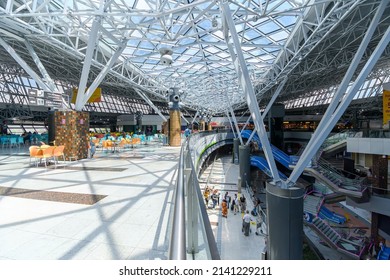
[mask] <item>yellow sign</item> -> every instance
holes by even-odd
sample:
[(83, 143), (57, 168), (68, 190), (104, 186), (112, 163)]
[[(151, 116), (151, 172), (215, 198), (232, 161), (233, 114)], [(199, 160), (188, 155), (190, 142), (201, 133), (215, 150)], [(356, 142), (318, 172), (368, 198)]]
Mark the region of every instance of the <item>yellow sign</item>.
[[(101, 88), (97, 88), (93, 93), (89, 99), (88, 99), (87, 103), (101, 102), (102, 91)], [(77, 94), (78, 90), (79, 89), (75, 88), (73, 89), (73, 93), (71, 101), (72, 104), (75, 104), (77, 98)], [(88, 89), (87, 87), (86, 92)]]
[(383, 124), (388, 124), (390, 120), (390, 90), (383, 90)]

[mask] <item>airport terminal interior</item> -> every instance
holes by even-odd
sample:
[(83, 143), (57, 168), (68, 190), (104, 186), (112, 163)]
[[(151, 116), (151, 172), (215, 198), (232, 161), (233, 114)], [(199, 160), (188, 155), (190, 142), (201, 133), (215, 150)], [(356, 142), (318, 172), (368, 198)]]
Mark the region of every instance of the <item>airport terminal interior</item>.
[(390, 0), (16, 0), (1, 0), (0, 9), (0, 260), (369, 260), (390, 260)]

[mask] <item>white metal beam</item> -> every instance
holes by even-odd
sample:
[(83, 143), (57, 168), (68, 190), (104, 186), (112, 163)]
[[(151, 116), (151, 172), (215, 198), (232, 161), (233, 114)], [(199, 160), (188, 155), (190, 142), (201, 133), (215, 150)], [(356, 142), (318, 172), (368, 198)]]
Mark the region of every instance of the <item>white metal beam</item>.
[[(100, 27), (102, 18), (100, 16), (96, 16), (94, 19), (91, 30), (89, 35), (87, 48), (86, 52), (83, 66), (76, 99), (75, 108), (77, 110), (81, 110), (85, 103), (83, 102), (90, 69), (92, 62), (93, 54), (96, 48), (98, 36), (98, 31)], [(104, 1), (100, 0), (100, 7), (102, 7)]]
[(230, 124), (234, 137), (235, 139), (236, 137), (236, 135), (235, 130), (229, 115), (229, 113), (226, 109), (226, 114)]
[(246, 96), (249, 109), (250, 109), (255, 126), (257, 128), (262, 147), (275, 183), (285, 189), (284, 183), (280, 178), (272, 152), (261, 113), (257, 103), (257, 101), (254, 89), (249, 77), (250, 77), (243, 53), (241, 47), (240, 42), (228, 3), (222, 2), (221, 6), (225, 23), (225, 32), (224, 32), (226, 43), (230, 44), (228, 34), (229, 30), (237, 54), (231, 53), (231, 55), (234, 64), (236, 55), (237, 63), (240, 67), (241, 71), (237, 71), (237, 75), (241, 76), (240, 83)]
[(128, 39), (124, 39), (120, 44), (118, 48), (96, 78), (95, 79), (91, 85), (85, 93), (83, 98), (83, 102), (81, 104), (77, 104), (80, 106), (76, 106), (75, 110), (81, 110), (82, 108), (103, 80), (112, 67), (124, 50), (128, 41)]
[(59, 92), (56, 85), (49, 75), (37, 54), (28, 40), (25, 40), (24, 42), (30, 54), (41, 73), (48, 86), (49, 87), (51, 92)]
[(43, 90), (47, 91), (51, 91), (51, 90), (44, 82), (36, 72), (25, 62), (23, 58), (21, 58), (11, 46), (1, 38), (0, 39), (0, 45), (2, 45), (5, 49), (15, 60), (37, 83)]
[[(287, 81), (287, 78), (285, 78), (279, 85), (272, 97), (268, 104), (267, 105), (263, 113), (262, 114), (263, 120), (267, 114), (272, 106), (274, 102), (279, 95), (284, 86)], [(252, 132), (246, 144), (247, 145), (248, 145), (254, 136), (254, 135), (257, 131), (256, 127)]]
[(158, 108), (158, 107), (154, 105), (152, 101), (139, 89), (138, 88), (134, 88), (134, 89), (138, 94), (140, 96), (148, 103), (161, 118), (166, 122), (168, 121), (167, 119)]
[[(357, 68), (375, 31), (378, 24), (382, 16), (384, 11), (390, 0), (382, 0), (378, 7), (376, 12), (356, 53), (346, 73), (326, 111), (323, 117), (323, 120), (326, 120), (330, 118), (334, 112), (346, 91), (351, 80), (353, 75)], [(320, 134), (323, 129), (328, 123), (325, 121), (321, 121), (315, 131), (312, 137), (301, 156), (304, 157), (313, 144), (314, 139), (316, 139), (318, 134)]]
[(378, 60), (389, 43), (390, 41), (390, 26), (385, 33), (367, 62), (361, 71), (359, 75), (350, 89), (346, 94), (334, 113), (332, 115), (330, 119), (321, 119), (328, 124), (318, 133), (317, 138), (312, 138), (313, 142), (310, 149), (307, 150), (305, 156), (301, 156), (296, 166), (288, 179), (288, 184), (293, 184), (296, 182), (303, 171), (318, 150), (321, 145), (335, 125), (344, 112), (363, 83), (368, 75), (372, 70)]

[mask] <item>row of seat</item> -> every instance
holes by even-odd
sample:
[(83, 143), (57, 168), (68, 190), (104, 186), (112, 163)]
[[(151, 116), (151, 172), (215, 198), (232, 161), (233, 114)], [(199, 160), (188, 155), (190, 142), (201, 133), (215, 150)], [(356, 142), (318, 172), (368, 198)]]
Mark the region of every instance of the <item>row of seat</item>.
[(63, 157), (63, 161), (65, 161), (64, 149), (65, 147), (64, 145), (56, 146), (43, 145), (41, 146), (31, 146), (29, 147), (30, 159), (30, 165), (33, 158), (35, 161), (36, 166), (38, 166), (38, 158), (40, 163), (44, 158), (44, 162), (46, 168), (47, 166), (48, 160), (52, 158), (55, 164), (56, 165), (58, 161), (58, 158), (62, 156)]

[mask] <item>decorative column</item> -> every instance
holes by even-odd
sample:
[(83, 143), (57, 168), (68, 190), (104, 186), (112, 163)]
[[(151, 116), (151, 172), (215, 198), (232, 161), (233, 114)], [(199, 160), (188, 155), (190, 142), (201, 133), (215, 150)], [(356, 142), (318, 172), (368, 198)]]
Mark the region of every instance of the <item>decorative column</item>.
[(306, 189), (293, 187), (287, 189), (283, 189), (275, 185), (274, 182), (266, 182), (267, 216), (268, 238), (268, 259), (273, 260), (303, 260), (303, 197)]
[(172, 146), (180, 146), (181, 144), (181, 119), (179, 103), (180, 99), (177, 88), (172, 88), (171, 91), (172, 92), (169, 98), (170, 117), (169, 124), (169, 145)]
[(199, 131), (204, 131), (205, 129), (205, 121), (203, 120), (201, 120), (199, 124), (200, 128), (199, 126)]
[(89, 129), (89, 112), (69, 111), (54, 111), (54, 124), (49, 124), (49, 128), (50, 134), (54, 136), (56, 146), (63, 145), (65, 146), (64, 153), (66, 158), (73, 157), (79, 159), (84, 159), (88, 157)]

